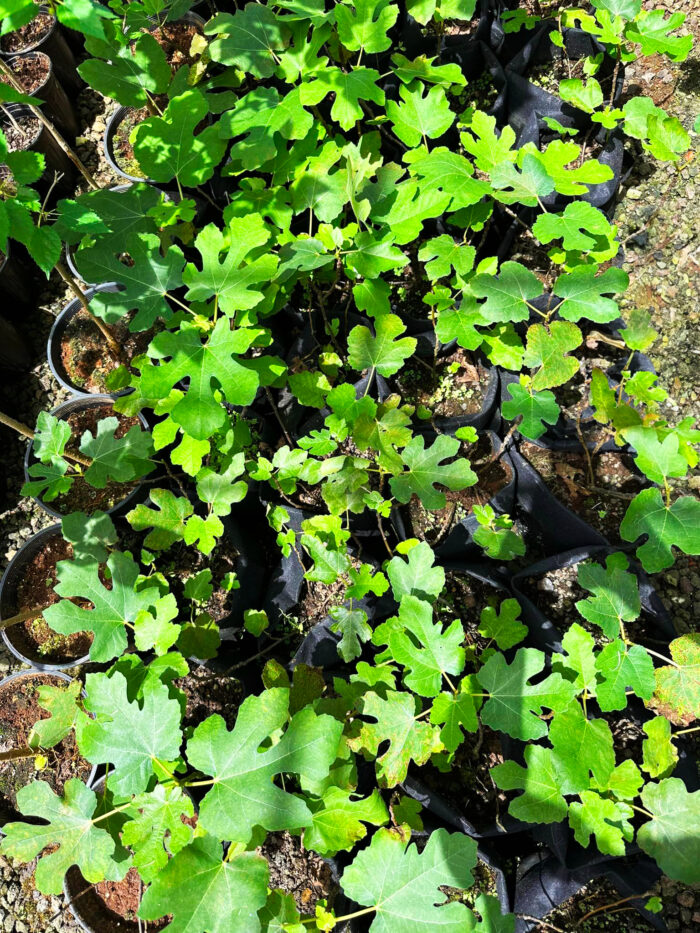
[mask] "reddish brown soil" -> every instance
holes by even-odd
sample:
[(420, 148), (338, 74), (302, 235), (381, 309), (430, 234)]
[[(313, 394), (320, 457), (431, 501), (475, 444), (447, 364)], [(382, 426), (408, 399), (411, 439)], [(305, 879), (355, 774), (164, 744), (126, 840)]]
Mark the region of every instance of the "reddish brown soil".
[[(106, 511), (125, 498), (135, 486), (136, 482), (126, 483), (108, 482), (104, 489), (95, 489), (79, 476), (69, 491), (53, 500), (51, 504), (56, 510), (64, 514), (74, 511), (83, 511), (89, 514), (98, 510)], [(69, 414), (65, 418), (72, 430), (72, 439), (65, 450), (70, 453), (79, 453), (79, 442), (86, 430), (95, 435), (99, 421), (112, 416), (118, 417), (119, 425), (115, 433), (116, 438), (124, 436), (132, 426), (141, 424), (137, 418), (124, 416), (113, 411), (111, 404), (80, 409)]]
[(197, 35), (201, 35), (201, 30), (196, 24), (181, 22), (174, 22), (161, 25), (151, 30), (151, 33), (163, 50), (174, 74), (183, 65), (191, 66), (195, 61), (197, 57), (190, 54), (190, 50), (193, 38)]
[[(36, 770), (34, 756), (0, 764), (0, 811), (13, 812), (16, 808), (16, 795), (21, 788), (36, 779), (45, 780), (57, 794), (62, 794), (65, 783), (70, 778), (77, 777), (84, 781), (89, 777), (93, 766), (80, 756), (72, 732), (56, 746), (42, 751), (48, 760), (47, 766), (40, 771)], [(0, 691), (0, 752), (26, 746), (32, 727), (38, 720), (49, 718), (50, 714), (39, 706), (37, 688), (41, 685), (64, 686), (66, 682), (49, 674), (28, 674), (6, 684)]]
[[(66, 636), (54, 632), (40, 616), (14, 626), (8, 632), (13, 644), (25, 657), (44, 663), (63, 663), (81, 658), (88, 654), (93, 638), (92, 633), (81, 632)], [(59, 561), (72, 559), (73, 553), (72, 545), (57, 534), (47, 540), (44, 546), (22, 569), (22, 577), (17, 587), (15, 611), (37, 607), (46, 607), (59, 601), (61, 597), (53, 590), (57, 580), (56, 566)], [(84, 600), (72, 600), (77, 604), (87, 608), (91, 604)]]
[(135, 333), (129, 332), (129, 323), (133, 317), (133, 313), (126, 316), (115, 324), (111, 325), (111, 329), (121, 349), (122, 359), (118, 360), (110, 353), (104, 337), (90, 314), (81, 308), (73, 317), (62, 335), (60, 351), (63, 367), (71, 382), (84, 391), (102, 393), (107, 391), (105, 378), (122, 363), (128, 365), (134, 357), (145, 352), (156, 331), (155, 328)]

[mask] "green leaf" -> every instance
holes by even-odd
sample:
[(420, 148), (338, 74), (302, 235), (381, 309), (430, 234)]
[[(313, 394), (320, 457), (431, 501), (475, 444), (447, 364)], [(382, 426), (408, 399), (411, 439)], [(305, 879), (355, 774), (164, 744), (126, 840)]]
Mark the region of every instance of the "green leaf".
[(678, 761), (678, 752), (671, 739), (671, 724), (665, 716), (658, 716), (642, 725), (647, 737), (642, 744), (643, 757), (642, 768), (653, 778), (661, 778), (668, 777), (673, 771)]
[(116, 417), (108, 417), (99, 421), (94, 436), (87, 430), (83, 435), (80, 442), (80, 451), (93, 462), (85, 471), (85, 480), (92, 486), (98, 489), (104, 489), (109, 481), (128, 482), (145, 475), (153, 470), (155, 466), (151, 459), (153, 444), (151, 434), (139, 425), (134, 425), (120, 437), (116, 436), (121, 424)]
[(547, 726), (539, 717), (544, 707), (556, 711), (564, 710), (575, 696), (575, 687), (554, 672), (535, 685), (528, 683), (532, 678), (541, 673), (545, 665), (545, 655), (533, 648), (520, 648), (509, 665), (502, 653), (492, 655), (477, 674), (478, 682), (490, 694), (481, 711), (482, 722), (513, 737), (526, 741), (543, 737), (547, 734)]
[(127, 107), (142, 108), (149, 103), (150, 95), (162, 94), (167, 91), (171, 78), (171, 70), (162, 48), (150, 33), (144, 32), (129, 44), (116, 48), (114, 43), (91, 39), (87, 41), (86, 48), (91, 55), (98, 56), (82, 63), (78, 69), (80, 76), (95, 90)]
[(655, 9), (650, 11), (642, 11), (635, 19), (634, 23), (627, 28), (626, 37), (632, 41), (640, 44), (643, 55), (665, 54), (674, 62), (685, 61), (693, 45), (693, 36), (687, 35), (677, 37), (669, 34), (682, 26), (686, 18), (685, 14), (680, 12), (672, 12), (667, 20), (663, 9)]
[[(105, 662), (122, 654), (127, 646), (126, 625), (134, 623), (139, 613), (153, 605), (158, 596), (158, 589), (152, 585), (136, 592), (135, 583), (139, 574), (139, 568), (129, 554), (113, 551), (107, 562), (110, 578), (110, 588), (105, 587), (100, 578), (100, 566), (94, 562), (87, 563), (81, 560), (61, 561), (58, 566), (59, 583), (55, 587), (55, 592), (63, 598), (46, 609), (43, 614), (46, 622), (53, 630), (64, 635), (87, 631), (94, 633), (94, 639), (90, 648), (90, 656), (92, 661)], [(92, 603), (92, 608), (85, 608), (71, 601), (74, 597)]]
[(476, 350), (493, 332), (481, 333), (475, 329), (479, 326), (485, 326), (489, 323), (482, 314), (482, 306), (477, 303), (476, 298), (465, 290), (459, 307), (449, 307), (440, 308), (437, 323), (435, 330), (439, 340), (444, 343), (448, 343), (455, 338), (462, 348), (469, 350)]
[(362, 652), (361, 643), (368, 642), (372, 635), (372, 629), (367, 622), (367, 614), (364, 610), (356, 609), (349, 609), (342, 606), (332, 608), (329, 613), (330, 617), (334, 620), (330, 630), (334, 632), (340, 632), (342, 636), (337, 647), (338, 653), (344, 661), (349, 662), (360, 656)]
[(73, 545), (73, 555), (78, 560), (94, 560), (102, 563), (107, 560), (109, 550), (118, 540), (117, 531), (110, 516), (104, 512), (98, 511), (88, 515), (82, 512), (73, 512), (63, 517), (61, 524), (62, 537)]
[(49, 719), (40, 719), (35, 722), (31, 730), (27, 744), (33, 748), (48, 748), (57, 745), (73, 728), (79, 709), (77, 703), (82, 689), (80, 681), (74, 680), (67, 685), (58, 687), (47, 684), (38, 687), (38, 704), (50, 713)]
[(362, 51), (370, 53), (383, 52), (391, 46), (391, 40), (387, 32), (394, 24), (398, 16), (398, 8), (388, 0), (355, 0), (351, 3), (346, 0), (336, 5), (334, 12), (340, 40), (345, 48), (351, 51)]
[(684, 496), (677, 499), (669, 506), (664, 505), (659, 488), (649, 488), (640, 492), (630, 504), (620, 527), (620, 536), (627, 541), (635, 541), (642, 535), (648, 535), (648, 540), (637, 548), (636, 554), (647, 573), (654, 573), (672, 566), (674, 560), (672, 548), (677, 546), (684, 554), (700, 555), (700, 502), (691, 496)]
[(631, 689), (640, 698), (648, 700), (654, 692), (654, 667), (652, 659), (644, 647), (637, 645), (627, 645), (619, 639), (603, 648), (596, 661), (596, 668), (604, 678), (597, 688), (597, 697), (600, 708), (604, 711), (625, 709), (627, 703), (626, 690)]
[(562, 637), (563, 656), (554, 656), (552, 660), (552, 670), (563, 675), (567, 680), (571, 680), (579, 693), (588, 692), (591, 696), (595, 696), (597, 679), (596, 660), (594, 653), (595, 639), (579, 623), (574, 622)]
[(187, 289), (186, 300), (201, 301), (215, 297), (219, 309), (229, 317), (235, 317), (237, 312), (255, 308), (265, 296), (260, 286), (266, 285), (275, 277), (279, 257), (269, 253), (258, 255), (259, 249), (270, 239), (270, 232), (260, 215), (252, 214), (244, 218), (232, 218), (222, 233), (213, 222), (204, 227), (195, 239), (195, 245), (203, 259), (201, 272), (191, 262), (186, 266), (182, 277)]
[(687, 723), (700, 718), (700, 633), (689, 633), (673, 640), (668, 647), (673, 664), (657, 668), (655, 672), (656, 684), (651, 704), (673, 722)]
[(605, 567), (595, 562), (587, 562), (579, 565), (577, 575), (579, 584), (594, 595), (576, 603), (577, 610), (587, 621), (599, 625), (607, 637), (612, 640), (620, 637), (621, 623), (635, 621), (641, 613), (641, 602), (637, 577), (628, 571), (629, 562), (626, 556), (619, 551), (607, 557)]
[(71, 428), (67, 421), (57, 418), (48, 412), (43, 411), (38, 414), (33, 442), (33, 451), (36, 457), (43, 463), (52, 463), (62, 460), (66, 445), (71, 437)]
[(560, 410), (553, 393), (548, 391), (530, 392), (526, 386), (520, 383), (510, 383), (507, 387), (510, 398), (502, 403), (502, 412), (504, 417), (510, 420), (523, 416), (518, 428), (522, 435), (530, 439), (536, 439), (546, 432), (546, 424), (555, 425), (559, 418)]
[(148, 610), (143, 610), (138, 613), (134, 622), (134, 643), (139, 651), (148, 651), (153, 649), (157, 655), (164, 655), (177, 641), (181, 631), (178, 625), (172, 624), (179, 614), (176, 600), (173, 594), (169, 593), (155, 601), (152, 611)]
[(379, 236), (369, 231), (363, 231), (355, 237), (354, 248), (349, 249), (345, 257), (348, 266), (353, 269), (360, 275), (368, 279), (376, 278), (383, 272), (404, 268), (408, 261), (406, 256), (394, 243), (396, 238), (392, 233)]
[(170, 914), (174, 917), (168, 925), (170, 933), (230, 933), (234, 930), (260, 930), (256, 912), (266, 904), (269, 872), (266, 860), (254, 852), (238, 852), (231, 860), (224, 861), (221, 844), (211, 835), (197, 838), (173, 857), (156, 877), (143, 896), (138, 915), (145, 920), (154, 920)]
[(462, 742), (464, 737), (463, 729), (469, 732), (477, 732), (479, 727), (477, 712), (482, 700), (473, 694), (479, 691), (472, 675), (467, 675), (460, 684), (460, 689), (457, 693), (447, 692), (441, 693), (434, 699), (430, 714), (430, 723), (441, 726), (440, 739), (448, 752), (454, 752)]
[(342, 850), (348, 850), (367, 835), (367, 823), (377, 827), (389, 821), (389, 812), (378, 790), (374, 789), (368, 797), (362, 798), (351, 792), (339, 787), (331, 786), (324, 793), (322, 799), (309, 802), (309, 808), (313, 815), (313, 822), (304, 830), (304, 846), (324, 856), (333, 856)]
[(318, 104), (329, 94), (335, 95), (331, 111), (331, 118), (338, 122), (344, 131), (350, 130), (363, 116), (363, 111), (359, 101), (372, 101), (378, 105), (383, 106), (385, 102), (384, 92), (376, 85), (381, 75), (374, 69), (363, 67), (355, 67), (349, 73), (335, 66), (323, 69), (313, 76), (311, 81), (302, 85), (300, 95), (302, 103), (313, 106)]
[(553, 321), (547, 327), (537, 324), (530, 326), (527, 332), (527, 345), (523, 359), (526, 366), (533, 368), (540, 367), (532, 379), (532, 387), (537, 390), (550, 388), (565, 384), (578, 370), (578, 360), (567, 355), (567, 351), (578, 349), (584, 339), (581, 331), (575, 324), (565, 321)]
[(31, 237), (25, 244), (32, 258), (42, 270), (47, 278), (61, 256), (61, 241), (58, 235), (50, 226), (35, 226), (32, 231)]
[(564, 79), (559, 82), (559, 96), (565, 101), (572, 103), (576, 107), (587, 113), (592, 113), (604, 103), (604, 97), (600, 84), (595, 78), (589, 77), (586, 82), (579, 79)]
[(462, 87), (466, 85), (466, 80), (458, 64), (434, 65), (435, 57), (429, 58), (423, 55), (411, 60), (400, 54), (396, 54), (391, 57), (394, 67), (394, 72), (404, 84), (410, 84), (416, 77), (431, 84), (438, 84), (446, 88), (457, 85)]
[[(376, 761), (377, 776), (381, 787), (392, 787), (405, 779), (411, 760), (419, 765), (425, 763), (441, 746), (437, 728), (430, 724), (416, 719), (417, 714), (421, 711), (420, 701), (412, 694), (387, 690), (385, 697), (373, 692), (364, 693), (359, 699), (357, 713), (377, 721), (372, 723), (363, 722), (357, 736), (350, 738), (347, 743), (354, 751), (361, 752), (367, 759)], [(379, 755), (379, 748), (387, 741), (389, 746)]]
[(129, 687), (123, 674), (116, 672), (109, 676), (103, 673), (87, 674), (85, 707), (96, 718), (84, 717), (76, 723), (76, 735), (81, 753), (94, 764), (112, 764), (108, 777), (108, 787), (116, 795), (138, 794), (145, 791), (156, 768), (156, 760), (171, 761), (178, 757), (182, 738), (180, 729), (181, 711), (179, 702), (171, 697), (167, 686), (159, 682), (152, 683), (144, 693), (142, 701), (128, 699)]
[(63, 798), (58, 797), (45, 781), (35, 781), (19, 790), (17, 794), (18, 809), (25, 815), (49, 821), (40, 825), (20, 822), (6, 823), (0, 850), (3, 855), (29, 862), (49, 846), (57, 847), (55, 851), (40, 858), (35, 873), (35, 884), (41, 893), (58, 895), (62, 892), (64, 875), (71, 866), (77, 865), (87, 882), (96, 883), (105, 879), (121, 880), (128, 866), (116, 860), (116, 844), (104, 827), (92, 824), (98, 796), (75, 777), (66, 782)]
[(135, 156), (143, 172), (152, 180), (163, 183), (176, 179), (182, 186), (195, 187), (211, 178), (215, 168), (223, 157), (227, 143), (220, 138), (217, 125), (208, 125), (197, 134), (196, 130), (208, 114), (208, 103), (202, 92), (192, 87), (171, 99), (162, 116), (151, 116), (140, 123), (133, 132), (132, 139)]
[(645, 353), (653, 344), (658, 336), (658, 332), (653, 329), (650, 325), (651, 316), (648, 311), (641, 309), (635, 309), (631, 311), (628, 320), (627, 327), (620, 330), (621, 335), (630, 350), (638, 350)]
[(240, 501), (245, 497), (248, 487), (246, 482), (237, 478), (245, 474), (245, 455), (241, 452), (233, 456), (229, 464), (220, 472), (216, 472), (208, 467), (203, 467), (197, 474), (196, 481), (198, 498), (209, 505), (214, 515), (225, 516), (230, 514), (232, 505)]
[(605, 323), (616, 319), (620, 315), (617, 303), (604, 295), (624, 292), (629, 284), (629, 277), (627, 273), (614, 267), (609, 267), (602, 275), (596, 276), (594, 267), (580, 266), (574, 268), (571, 273), (560, 275), (554, 284), (553, 293), (563, 300), (556, 310), (563, 319), (576, 322), (583, 318), (599, 323)]
[(518, 151), (512, 148), (516, 140), (516, 134), (510, 126), (503, 127), (499, 135), (496, 134), (496, 118), (478, 110), (473, 113), (469, 128), (470, 132), (462, 132), (461, 139), (464, 149), (474, 157), (474, 163), (479, 170), (486, 173), (490, 173), (505, 161), (515, 162)]
[[(145, 330), (151, 328), (159, 318), (167, 322), (172, 316), (172, 311), (164, 296), (181, 286), (184, 257), (179, 247), (170, 245), (163, 256), (160, 238), (153, 233), (136, 232), (111, 236), (77, 252), (76, 262), (82, 277), (87, 281), (112, 281), (124, 287), (118, 292), (92, 296), (90, 308), (101, 317), (119, 316), (135, 308), (137, 312), (130, 324), (131, 330)], [(125, 248), (132, 261), (129, 265), (120, 259)]]
[(425, 448), (425, 437), (418, 435), (404, 448), (401, 457), (408, 469), (398, 476), (391, 477), (390, 482), (391, 491), (398, 501), (405, 504), (410, 501), (411, 495), (416, 495), (427, 509), (439, 510), (445, 507), (446, 501), (444, 493), (435, 489), (437, 484), (452, 490), (463, 489), (476, 483), (476, 475), (472, 470), (467, 459), (462, 458), (445, 465), (442, 462), (456, 455), (461, 445), (457, 438), (446, 435), (438, 435), (430, 447)]
[(409, 337), (398, 338), (405, 332), (406, 327), (398, 316), (393, 314), (384, 314), (374, 321), (375, 337), (367, 327), (360, 325), (353, 328), (348, 336), (348, 364), (358, 371), (369, 370), (372, 375), (375, 371), (384, 376), (394, 375), (402, 367), (405, 361), (415, 351), (416, 339)]
[(450, 109), (445, 90), (441, 87), (436, 85), (427, 90), (421, 82), (416, 82), (415, 86), (400, 85), (399, 92), (401, 103), (391, 100), (386, 103), (386, 114), (397, 137), (409, 147), (417, 146), (428, 138), (436, 138), (443, 135), (452, 125), (456, 116)]
[(461, 245), (451, 236), (444, 234), (423, 243), (418, 254), (420, 260), (425, 263), (425, 272), (432, 281), (451, 275), (452, 269), (460, 275), (466, 275), (473, 267), (475, 252), (474, 247)]
[(608, 12), (614, 16), (620, 16), (625, 19), (632, 20), (639, 14), (642, 4), (642, 0), (591, 0), (593, 7), (599, 10), (603, 10)]
[(663, 484), (668, 477), (682, 477), (686, 475), (688, 468), (688, 462), (679, 449), (679, 438), (677, 434), (671, 433), (661, 440), (654, 425), (646, 427), (640, 425), (626, 428), (621, 432), (623, 437), (635, 450), (635, 464), (652, 482)]
[(688, 884), (697, 884), (700, 879), (700, 791), (688, 792), (683, 781), (677, 778), (667, 778), (657, 783), (648, 783), (641, 794), (643, 806), (652, 814), (652, 819), (638, 830), (637, 841), (642, 850), (653, 857), (663, 872), (673, 879)]
[(253, 401), (260, 385), (260, 377), (253, 368), (243, 365), (239, 358), (249, 349), (261, 332), (253, 328), (239, 328), (231, 330), (229, 319), (220, 318), (204, 342), (197, 327), (188, 321), (183, 321), (177, 332), (163, 331), (156, 335), (149, 347), (149, 356), (161, 362), (143, 368), (141, 379), (142, 392), (149, 398), (165, 398), (182, 379), (189, 378), (189, 385), (184, 395), (171, 410), (170, 416), (188, 434), (199, 441), (209, 438), (227, 423), (227, 413), (214, 396), (214, 388), (218, 385), (229, 404), (246, 405)]
[(510, 760), (497, 765), (490, 770), (496, 785), (505, 790), (521, 789), (525, 792), (512, 800), (507, 810), (512, 816), (525, 822), (548, 823), (561, 822), (566, 816), (568, 808), (561, 790), (560, 776), (557, 760), (552, 750), (538, 745), (528, 745), (524, 753), (526, 768)]
[(394, 597), (399, 603), (404, 596), (410, 595), (432, 603), (442, 592), (445, 582), (445, 571), (441, 566), (435, 566), (435, 555), (428, 543), (423, 541), (418, 543), (407, 552), (407, 561), (398, 556), (393, 557), (386, 565), (386, 572), (389, 579)]
[(589, 846), (591, 834), (595, 836), (597, 849), (603, 854), (622, 857), (626, 851), (625, 841), (631, 841), (634, 836), (634, 829), (631, 822), (634, 812), (630, 806), (624, 803), (604, 798), (594, 791), (583, 791), (580, 795), (580, 803), (574, 801), (569, 808), (569, 819), (577, 842), (584, 847)]
[(192, 515), (193, 507), (189, 500), (183, 497), (176, 497), (170, 490), (152, 489), (150, 493), (150, 501), (156, 506), (154, 510), (141, 503), (127, 515), (127, 519), (136, 532), (148, 528), (152, 529), (144, 540), (144, 547), (158, 550), (167, 548), (176, 541), (184, 539), (188, 518)]
[(508, 261), (501, 265), (498, 276), (480, 273), (473, 277), (470, 282), (471, 291), (479, 298), (486, 298), (485, 303), (479, 308), (487, 322), (503, 322), (510, 321), (514, 323), (528, 320), (531, 313), (528, 301), (542, 294), (542, 285), (535, 275), (519, 263)]
[(193, 801), (178, 787), (157, 784), (152, 791), (134, 797), (128, 810), (129, 821), (123, 825), (121, 842), (133, 852), (133, 865), (138, 869), (141, 879), (146, 883), (156, 880), (167, 864), (170, 856), (174, 856), (191, 841), (193, 834), (191, 827), (181, 817), (192, 817), (194, 813)]
[(444, 209), (454, 211), (471, 207), (479, 203), (490, 190), (488, 184), (484, 181), (473, 177), (474, 167), (464, 156), (441, 145), (427, 153), (424, 147), (415, 150), (406, 154), (411, 174), (418, 178), (421, 192), (440, 192), (449, 198)]
[(392, 657), (405, 668), (402, 678), (409, 689), (420, 696), (435, 697), (441, 690), (443, 674), (459, 675), (464, 668), (465, 652), (461, 646), (464, 639), (464, 633), (461, 622), (456, 618), (444, 633), (441, 624), (433, 622), (433, 612), (431, 604), (407, 594), (401, 599), (398, 616), (391, 619), (376, 630), (373, 642), (388, 644)]
[(558, 765), (560, 790), (565, 794), (576, 793), (589, 788), (589, 773), (593, 774), (594, 780), (603, 786), (609, 779), (615, 766), (615, 757), (612, 732), (607, 722), (602, 719), (589, 719), (578, 703), (574, 703), (555, 715), (550, 728), (549, 738), (553, 746)]
[(376, 832), (369, 847), (361, 851), (343, 873), (341, 884), (346, 896), (362, 906), (375, 908), (375, 914), (370, 929), (374, 933), (432, 933), (438, 928), (445, 933), (464, 933), (473, 928), (473, 914), (465, 905), (454, 901), (443, 906), (444, 895), (440, 889), (444, 886), (461, 889), (469, 888), (473, 883), (472, 869), (477, 862), (476, 843), (462, 833), (449, 833), (441, 827), (430, 834), (426, 847), (420, 853), (415, 845), (407, 844), (403, 836), (383, 828)]
[(286, 30), (281, 20), (270, 7), (258, 3), (241, 9), (233, 15), (226, 13), (219, 13), (209, 20), (204, 29), (205, 35), (215, 35), (220, 36), (209, 43), (209, 51), (213, 61), (226, 65), (235, 66), (257, 78), (270, 78), (277, 67), (278, 59), (277, 53), (285, 47)]
[(526, 206), (536, 207), (541, 199), (554, 191), (554, 182), (542, 162), (534, 154), (528, 153), (522, 158), (522, 167), (520, 171), (511, 161), (504, 161), (494, 167), (491, 172), (491, 179), (496, 199), (506, 204), (520, 203)]
[(482, 609), (480, 617), (479, 634), (494, 641), (500, 650), (505, 651), (522, 641), (527, 634), (528, 630), (527, 626), (519, 620), (521, 609), (519, 602), (513, 598), (509, 598), (502, 601), (498, 609), (489, 605)]
[[(605, 245), (612, 241), (616, 228), (611, 226), (603, 212), (584, 201), (574, 201), (566, 206), (562, 214), (545, 213), (539, 215), (532, 228), (533, 234), (543, 243), (548, 243), (556, 239), (561, 239), (564, 250), (577, 250), (588, 251), (601, 247), (601, 238)], [(615, 270), (617, 276), (623, 276), (620, 270)]]
[[(279, 773), (291, 773), (318, 780), (326, 776), (337, 754), (342, 724), (326, 715), (317, 715), (311, 707), (306, 707), (289, 719), (289, 690), (274, 687), (258, 696), (248, 697), (240, 707), (234, 728), (230, 733), (219, 715), (210, 716), (196, 729), (187, 746), (187, 757), (192, 766), (216, 779), (200, 805), (199, 826), (217, 838), (248, 842), (255, 825), (270, 831), (301, 828), (312, 823), (312, 815), (303, 800), (273, 784), (272, 778)], [(260, 746), (272, 735), (284, 729), (273, 746), (259, 752)]]

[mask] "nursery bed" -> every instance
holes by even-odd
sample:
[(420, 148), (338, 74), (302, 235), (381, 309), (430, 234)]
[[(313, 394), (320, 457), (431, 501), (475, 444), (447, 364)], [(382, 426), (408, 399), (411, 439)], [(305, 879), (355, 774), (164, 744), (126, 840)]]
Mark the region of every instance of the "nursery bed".
[[(700, 280), (700, 168), (696, 163), (682, 164), (680, 168), (652, 165), (651, 157), (641, 156), (621, 191), (614, 215), (625, 248), (624, 269), (630, 273), (631, 286), (621, 306), (623, 314), (636, 306), (650, 309), (661, 335), (651, 354), (662, 384), (672, 395), (669, 411), (675, 421), (691, 415), (700, 420), (700, 358), (697, 343), (700, 314), (695, 294)], [(0, 409), (32, 425), (39, 411), (51, 409), (69, 397), (52, 376), (45, 355), (46, 339), (54, 317), (73, 296), (55, 276), (42, 292), (38, 305), (43, 309), (30, 323), (20, 320), (16, 324), (31, 346), (34, 365), (28, 376), (20, 381), (0, 381)], [(20, 865), (0, 856), (0, 928), (7, 933), (78, 933), (64, 898), (42, 895), (34, 888), (32, 865)], [(30, 535), (54, 522), (33, 500), (18, 495), (23, 479), (24, 442), (5, 434), (0, 510), (1, 535), (0, 573)], [(697, 48), (685, 64), (643, 61), (627, 69), (627, 87), (636, 85), (673, 113), (690, 129), (700, 109), (700, 52)], [(564, 931), (644, 933), (652, 928), (632, 910), (609, 917), (603, 912), (577, 925), (584, 914), (617, 898), (608, 881), (593, 881), (534, 928), (539, 933), (558, 928)], [(678, 553), (673, 568), (651, 577), (678, 633), (700, 629), (700, 559)], [(82, 128), (75, 147), (102, 186), (120, 182), (105, 161), (100, 144), (112, 105), (89, 89), (80, 93), (76, 105)], [(188, 701), (186, 723), (192, 727), (212, 712), (222, 715), (231, 729), (244, 691), (234, 675), (217, 683), (217, 694), (209, 698), (195, 682), (208, 676), (202, 671), (189, 675), (194, 694)], [(700, 892), (662, 877), (658, 887), (664, 898), (663, 917), (670, 931), (689, 933), (700, 924)], [(700, 41), (700, 0), (682, 0), (665, 4), (669, 11), (681, 9), (689, 14), (688, 25)], [(0, 646), (0, 677), (18, 668), (20, 663)], [(687, 490), (697, 493), (700, 489), (700, 471), (696, 470), (687, 479)], [(333, 600), (318, 599), (322, 605), (311, 621), (321, 621)], [(267, 844), (283, 848), (285, 840), (276, 838)], [(315, 867), (324, 883), (328, 881), (319, 865)]]

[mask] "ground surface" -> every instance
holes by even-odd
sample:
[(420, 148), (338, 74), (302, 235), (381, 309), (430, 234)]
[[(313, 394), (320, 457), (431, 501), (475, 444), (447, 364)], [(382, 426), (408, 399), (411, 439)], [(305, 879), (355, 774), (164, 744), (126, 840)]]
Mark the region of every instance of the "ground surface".
[[(675, 420), (691, 415), (700, 421), (700, 300), (700, 156), (673, 166), (657, 166), (645, 155), (640, 156), (622, 189), (615, 217), (625, 249), (625, 269), (631, 274), (631, 287), (622, 305), (623, 314), (636, 306), (650, 310), (661, 336), (651, 353), (663, 386), (674, 398), (668, 413)], [(46, 340), (53, 318), (68, 300), (63, 287), (51, 282), (39, 303), (41, 308), (22, 328), (34, 351), (35, 367), (23, 382), (0, 383), (0, 409), (32, 426), (39, 411), (53, 407), (68, 398), (52, 377), (45, 356)], [(71, 933), (79, 930), (61, 898), (41, 896), (33, 887), (31, 867), (12, 866), (0, 856), (0, 933), (46, 933), (53, 930)], [(678, 116), (690, 131), (700, 111), (700, 47), (682, 64), (653, 59), (628, 68), (627, 86), (637, 86), (637, 93), (652, 96), (659, 106)], [(41, 528), (51, 524), (53, 520), (29, 499), (20, 499), (24, 444), (2, 431), (3, 474), (0, 478), (0, 572), (25, 540)], [(672, 569), (654, 577), (653, 583), (670, 611), (678, 632), (700, 629), (700, 559), (678, 556)], [(609, 892), (593, 885), (583, 892), (580, 904), (548, 919), (563, 932), (641, 933), (651, 929), (635, 912), (600, 913), (577, 925), (586, 911), (610, 902)], [(101, 140), (105, 125), (104, 102), (90, 90), (81, 93), (77, 103), (83, 134), (76, 148), (101, 185), (118, 184), (102, 157)], [(691, 933), (700, 929), (700, 889), (693, 890), (665, 879), (659, 888), (665, 902), (663, 915), (670, 930)], [(657, 0), (644, 6), (685, 12), (696, 42), (700, 46), (700, 0)], [(0, 676), (20, 665), (0, 648)], [(700, 472), (688, 482), (689, 491), (700, 491)], [(700, 148), (700, 136), (693, 136), (694, 146)]]

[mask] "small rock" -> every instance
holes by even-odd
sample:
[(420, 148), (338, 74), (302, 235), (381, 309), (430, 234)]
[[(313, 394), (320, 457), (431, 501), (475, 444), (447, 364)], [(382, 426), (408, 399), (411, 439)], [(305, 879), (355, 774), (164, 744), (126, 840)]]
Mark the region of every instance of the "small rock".
[(676, 900), (682, 907), (689, 908), (693, 906), (695, 901), (695, 897), (691, 891), (683, 891), (678, 894)]
[(627, 197), (633, 200), (640, 200), (642, 197), (642, 191), (638, 188), (630, 188), (626, 193)]

